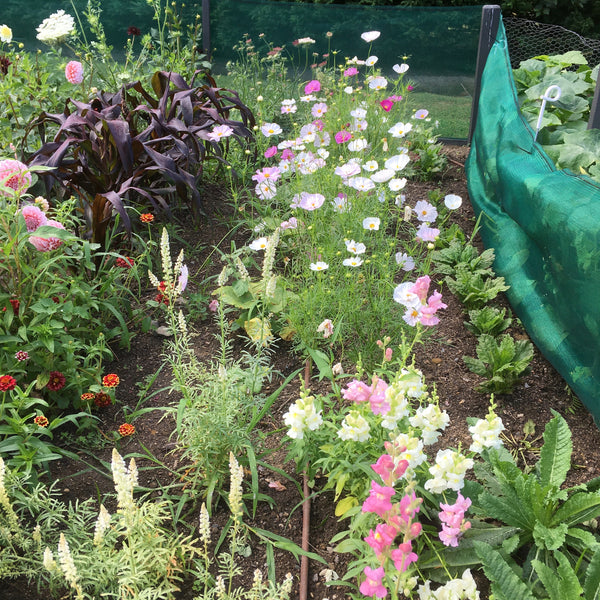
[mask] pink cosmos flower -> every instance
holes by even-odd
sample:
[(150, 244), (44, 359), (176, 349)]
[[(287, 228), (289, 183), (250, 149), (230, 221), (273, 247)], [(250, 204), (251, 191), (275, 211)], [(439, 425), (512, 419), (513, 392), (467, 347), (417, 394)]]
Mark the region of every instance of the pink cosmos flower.
[(321, 85), (319, 81), (317, 80), (312, 80), (305, 86), (304, 91), (305, 95), (308, 95), (314, 92), (319, 92), (321, 89)]
[(277, 155), (278, 151), (278, 150), (277, 146), (270, 146), (264, 153), (265, 158), (271, 158)]
[(291, 149), (287, 148), (285, 148), (282, 152), (282, 160), (292, 160), (295, 156), (295, 155)]
[(400, 95), (392, 95), (388, 97), (388, 100), (390, 100), (393, 102), (399, 102), (404, 98)]
[(371, 481), (371, 488), (369, 497), (363, 502), (362, 508), (362, 512), (372, 512), (377, 514), (378, 516), (383, 517), (386, 513), (392, 509), (391, 497), (396, 493), (393, 487), (379, 485), (375, 481)]
[(382, 101), (381, 100), (380, 104), (383, 109), (387, 112), (390, 112), (393, 106), (393, 101), (389, 99), (386, 99)]
[(207, 134), (207, 136), (210, 141), (219, 142), (223, 138), (231, 136), (234, 132), (230, 126), (224, 124), (220, 125), (214, 127), (212, 131)]
[(300, 198), (299, 207), (311, 211), (316, 210), (322, 206), (326, 198), (322, 194), (316, 193), (308, 193), (302, 192)]
[(277, 181), (282, 173), (278, 167), (266, 167), (262, 169), (258, 169), (251, 179), (259, 183), (269, 180), (273, 182)]
[(365, 566), (364, 571), (366, 579), (361, 584), (359, 589), (362, 594), (370, 597), (385, 598), (387, 595), (387, 589), (383, 586), (382, 581), (385, 572), (383, 567), (379, 567), (375, 569)]
[(416, 238), (421, 241), (430, 242), (434, 242), (440, 234), (440, 230), (436, 228), (430, 228), (426, 223), (422, 223), (419, 227), (416, 233)]
[(429, 115), (428, 110), (424, 109), (420, 109), (415, 112), (414, 117), (415, 119), (419, 119), (420, 120), (424, 119)]
[(350, 77), (354, 76), (358, 74), (358, 69), (355, 67), (350, 67), (345, 70), (344, 69), (343, 76), (346, 77)]
[(417, 561), (418, 555), (412, 551), (412, 542), (408, 541), (399, 545), (398, 549), (392, 550), (391, 557), (397, 570), (401, 573), (405, 572), (410, 564)]
[(21, 213), (24, 217), (27, 229), (30, 233), (34, 231), (39, 227), (47, 224), (48, 219), (42, 210), (38, 206), (32, 205), (27, 205), (22, 208)]
[(280, 227), (282, 230), (289, 229), (296, 229), (298, 226), (298, 222), (296, 218), (297, 217), (292, 217), (287, 221), (285, 221), (281, 222)]
[(316, 118), (321, 116), (325, 114), (327, 112), (328, 108), (326, 103), (316, 103), (311, 107), (311, 112), (312, 116)]
[(336, 142), (336, 143), (341, 144), (346, 142), (350, 140), (352, 137), (351, 133), (347, 131), (343, 130), (341, 130), (335, 134), (334, 138)]
[(320, 119), (316, 119), (312, 124), (316, 127), (317, 131), (323, 131), (323, 130), (325, 126), (324, 122)]
[(74, 85), (81, 84), (83, 80), (84, 71), (82, 63), (78, 61), (71, 61), (66, 64), (65, 70), (65, 76), (68, 82)]
[[(12, 159), (0, 160), (0, 185), (7, 188), (20, 192), (26, 191), (31, 184), (32, 178), (27, 166), (18, 160)], [(0, 186), (0, 195), (9, 196)]]
[[(47, 238), (43, 238), (35, 236), (30, 236), (29, 240), (34, 246), (38, 251), (45, 252), (50, 251), (56, 249), (64, 243), (61, 239), (53, 237)], [(55, 227), (55, 228), (64, 230), (65, 228), (62, 224), (56, 221), (52, 220), (48, 220), (45, 224), (47, 226)]]

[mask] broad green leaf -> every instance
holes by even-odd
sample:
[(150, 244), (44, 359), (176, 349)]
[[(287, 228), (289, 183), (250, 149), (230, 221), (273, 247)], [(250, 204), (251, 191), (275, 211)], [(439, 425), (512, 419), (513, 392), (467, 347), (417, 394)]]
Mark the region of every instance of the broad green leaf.
[(541, 486), (544, 487), (550, 486), (559, 488), (565, 480), (571, 465), (572, 442), (570, 429), (565, 420), (558, 414), (553, 411), (555, 415), (553, 419), (547, 423), (543, 436), (544, 440), (544, 444), (540, 452), (540, 458), (536, 466)]
[(593, 555), (587, 568), (586, 573), (583, 590), (584, 590), (584, 596), (586, 600), (596, 600), (600, 598), (600, 550), (596, 550)]
[(544, 548), (551, 551), (559, 549), (564, 543), (568, 527), (563, 523), (551, 528), (547, 527), (538, 521), (535, 525), (533, 531), (533, 537), (535, 542), (540, 548)]
[(563, 503), (558, 509), (554, 515), (551, 524), (554, 525), (560, 523), (564, 523), (569, 526), (586, 521), (600, 514), (600, 494), (592, 492), (579, 492), (574, 494)]

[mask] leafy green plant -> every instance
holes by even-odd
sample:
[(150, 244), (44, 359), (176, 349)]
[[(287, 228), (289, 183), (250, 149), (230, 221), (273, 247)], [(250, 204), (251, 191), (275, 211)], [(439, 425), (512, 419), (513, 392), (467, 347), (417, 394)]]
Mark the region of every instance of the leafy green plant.
[(493, 275), (492, 267), (495, 257), (494, 248), (487, 249), (480, 253), (471, 243), (465, 243), (459, 239), (453, 239), (447, 247), (433, 252), (431, 258), (437, 272), (441, 274), (451, 276), (455, 274), (459, 268), (465, 269), (474, 274), (485, 276)]
[(475, 272), (464, 266), (458, 266), (455, 270), (454, 277), (450, 276), (445, 277), (445, 281), (450, 291), (457, 296), (466, 309), (471, 309), (480, 308), (495, 298), (500, 293), (509, 289), (503, 277), (495, 277)]
[[(28, 164), (55, 168), (43, 176), (48, 192), (56, 183), (66, 193), (78, 197), (87, 222), (89, 235), (94, 242), (103, 243), (113, 212), (118, 213), (126, 230), (131, 229), (128, 205), (150, 205), (156, 210), (169, 214), (171, 209), (169, 198), (174, 197), (191, 206), (196, 215), (202, 206), (198, 183), (203, 174), (206, 161), (210, 159), (225, 165), (229, 142), (214, 141), (210, 135), (214, 126), (227, 126), (244, 149), (252, 139), (253, 115), (233, 91), (221, 89), (207, 72), (196, 71), (189, 85), (178, 73), (157, 71), (150, 81), (156, 97), (147, 92), (139, 81), (124, 86), (116, 93), (101, 92), (89, 103), (68, 100), (63, 113), (43, 113), (28, 126), (25, 143), (32, 132), (41, 137), (42, 146), (29, 157)], [(239, 117), (239, 121), (232, 118), (235, 112)]]
[(534, 470), (526, 474), (517, 467), (512, 456), (505, 450), (489, 450), (484, 456), (487, 462), (475, 466), (476, 474), (483, 485), (476, 502), (476, 510), (486, 517), (519, 529), (515, 535), (504, 542), (502, 549), (492, 550), (488, 546), (475, 543), (476, 551), (482, 560), (486, 574), (492, 583), (492, 590), (496, 598), (580, 598), (582, 589), (586, 590), (584, 598), (596, 598), (600, 588), (600, 538), (584, 526), (585, 522), (597, 514), (600, 509), (600, 495), (593, 484), (583, 484), (568, 488), (563, 487), (571, 465), (572, 442), (569, 428), (565, 420), (554, 411), (554, 416), (547, 424), (543, 435), (544, 443)]
[(519, 380), (526, 372), (533, 357), (533, 344), (528, 340), (515, 340), (508, 334), (503, 335), (499, 340), (488, 334), (482, 334), (479, 338), (476, 350), (477, 358), (464, 356), (463, 360), (472, 372), (485, 378), (484, 382), (476, 388), (483, 392), (502, 393), (510, 393)]
[(476, 336), (483, 334), (488, 334), (496, 338), (512, 324), (512, 318), (506, 315), (506, 308), (501, 309), (493, 306), (485, 306), (480, 309), (475, 309), (468, 312), (470, 321), (464, 323), (466, 329)]

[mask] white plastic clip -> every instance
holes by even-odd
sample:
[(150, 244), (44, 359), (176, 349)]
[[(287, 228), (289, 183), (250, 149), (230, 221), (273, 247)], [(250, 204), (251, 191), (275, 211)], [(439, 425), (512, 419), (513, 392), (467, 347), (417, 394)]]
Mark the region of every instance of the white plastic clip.
[(538, 118), (534, 137), (534, 142), (537, 138), (538, 133), (541, 128), (542, 121), (544, 112), (548, 101), (553, 103), (559, 100), (562, 92), (560, 87), (556, 85), (549, 86), (541, 97), (542, 101)]

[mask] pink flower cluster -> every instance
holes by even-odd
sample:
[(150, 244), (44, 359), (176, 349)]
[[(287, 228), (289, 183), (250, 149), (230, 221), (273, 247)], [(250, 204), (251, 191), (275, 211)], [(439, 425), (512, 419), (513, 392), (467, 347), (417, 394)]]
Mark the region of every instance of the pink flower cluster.
[[(18, 192), (23, 192), (28, 189), (31, 184), (32, 180), (31, 174), (28, 169), (27, 165), (15, 159), (7, 159), (0, 161), (0, 183), (3, 187), (12, 189)], [(0, 187), (0, 195), (6, 196), (10, 195)]]
[(471, 500), (468, 498), (464, 498), (459, 492), (456, 502), (452, 505), (440, 503), (441, 512), (439, 512), (439, 517), (442, 523), (442, 530), (439, 534), (439, 539), (447, 546), (458, 547), (460, 537), (471, 527), (471, 523), (465, 519), (465, 513), (471, 505)]
[(406, 308), (403, 318), (409, 325), (414, 326), (417, 322), (427, 326), (432, 326), (439, 323), (439, 318), (436, 316), (437, 310), (444, 309), (448, 306), (442, 302), (442, 296), (440, 292), (436, 291), (428, 298), (427, 296), (431, 281), (428, 275), (417, 278), (416, 283), (406, 282), (401, 284), (396, 287), (393, 294), (394, 300), (402, 305)]
[(82, 84), (83, 79), (84, 71), (82, 63), (78, 61), (71, 61), (66, 64), (65, 70), (65, 76), (68, 82), (74, 85)]
[[(25, 221), (28, 233), (34, 232), (40, 227), (45, 226), (49, 226), (64, 230), (66, 228), (59, 222), (54, 220), (48, 219), (43, 211), (37, 205), (27, 205), (22, 208), (21, 213)], [(54, 237), (45, 238), (37, 236), (29, 236), (30, 243), (39, 251), (45, 252), (53, 250), (61, 246), (63, 242), (61, 239)]]
[(386, 397), (386, 391), (388, 384), (383, 380), (374, 375), (372, 381), (371, 387), (359, 380), (352, 380), (342, 394), (345, 399), (356, 402), (369, 402), (373, 414), (387, 414), (391, 407)]

